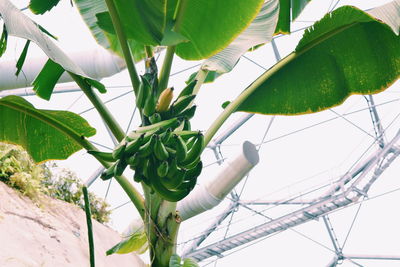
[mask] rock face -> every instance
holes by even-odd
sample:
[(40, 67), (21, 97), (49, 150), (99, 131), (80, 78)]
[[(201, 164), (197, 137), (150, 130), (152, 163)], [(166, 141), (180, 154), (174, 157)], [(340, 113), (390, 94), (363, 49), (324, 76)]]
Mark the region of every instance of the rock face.
[[(0, 182), (0, 266), (11, 267), (53, 267), (70, 266), (79, 267), (89, 266), (89, 257), (87, 231), (85, 213), (77, 207), (65, 202), (44, 197), (43, 204), (39, 207), (29, 199)], [(120, 237), (118, 233), (94, 220), (93, 225), (96, 259), (96, 267), (110, 267), (114, 266), (123, 267), (127, 266), (134, 267), (146, 266), (136, 254), (115, 255), (106, 256), (104, 252), (120, 241)]]

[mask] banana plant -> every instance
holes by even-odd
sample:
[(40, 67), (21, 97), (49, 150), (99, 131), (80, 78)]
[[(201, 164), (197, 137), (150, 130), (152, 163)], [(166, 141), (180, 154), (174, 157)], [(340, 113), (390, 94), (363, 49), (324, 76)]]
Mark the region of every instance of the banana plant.
[[(125, 253), (148, 246), (152, 266), (197, 266), (190, 258), (182, 260), (176, 253), (176, 243), (181, 220), (176, 210), (176, 203), (184, 198), (192, 191), (203, 168), (201, 154), (218, 130), (230, 115), (238, 111), (263, 114), (300, 115), (321, 111), (340, 104), (352, 94), (375, 94), (387, 88), (400, 77), (400, 0), (396, 0), (366, 12), (351, 6), (345, 6), (332, 11), (305, 31), (295, 50), (256, 79), (237, 97), (225, 105), (223, 111), (204, 134), (192, 128), (190, 122), (196, 111), (195, 99), (203, 84), (233, 69), (242, 55), (270, 41), (274, 34), (290, 33), (290, 24), (311, 0), (230, 0), (208, 1), (186, 0), (73, 0), (84, 20), (99, 44), (122, 57), (125, 61), (136, 99), (131, 109), (137, 107), (141, 116), (141, 125), (126, 135), (110, 112), (101, 101), (94, 88), (105, 94), (105, 86), (87, 75), (57, 47), (43, 28), (24, 15), (7, 0), (1, 0), (0, 15), (4, 22), (3, 34), (0, 40), (0, 54), (6, 50), (8, 36), (21, 37), (38, 45), (48, 55), (49, 60), (33, 83), (37, 96), (50, 100), (54, 86), (63, 72), (68, 72), (92, 103), (119, 142), (112, 153), (101, 152), (86, 139), (96, 132), (84, 119), (70, 112), (37, 109), (21, 97), (11, 96), (0, 99), (0, 141), (13, 142), (26, 148), (36, 162), (54, 159), (64, 159), (80, 149), (85, 149), (107, 168), (101, 175), (102, 180), (116, 179), (134, 204), (145, 225), (140, 235), (135, 235), (110, 249), (107, 254)], [(169, 79), (174, 56), (187, 60), (204, 60), (199, 70), (177, 94)], [(42, 14), (52, 9), (60, 1), (31, 0), (30, 9), (37, 14)], [(153, 57), (165, 49), (165, 57), (160, 69)], [(128, 166), (135, 171), (131, 181), (122, 175)], [(143, 61), (146, 73), (139, 75), (135, 66)], [(18, 68), (22, 65), (28, 49), (24, 49), (19, 61)], [(136, 189), (136, 185), (142, 185), (144, 196)]]

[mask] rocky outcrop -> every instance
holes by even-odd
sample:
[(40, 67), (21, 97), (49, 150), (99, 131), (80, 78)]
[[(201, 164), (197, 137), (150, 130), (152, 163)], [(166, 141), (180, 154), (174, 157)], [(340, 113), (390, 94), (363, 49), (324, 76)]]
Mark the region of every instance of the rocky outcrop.
[[(39, 206), (19, 193), (0, 182), (0, 266), (9, 267), (52, 267), (71, 266), (78, 267), (89, 266), (89, 256), (86, 221), (84, 212), (76, 206), (65, 202), (44, 197)], [(93, 220), (93, 226), (96, 257), (96, 267), (110, 267), (114, 266), (123, 267), (127, 266), (134, 267), (145, 266), (138, 256), (134, 254), (116, 255), (106, 256), (104, 252), (120, 241), (120, 235), (108, 227)]]

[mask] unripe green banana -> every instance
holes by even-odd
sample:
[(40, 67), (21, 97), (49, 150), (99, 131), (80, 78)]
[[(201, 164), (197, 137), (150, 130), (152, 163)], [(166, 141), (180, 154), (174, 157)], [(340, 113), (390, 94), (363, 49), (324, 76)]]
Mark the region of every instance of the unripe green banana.
[(134, 181), (139, 183), (143, 181), (145, 178), (141, 172), (139, 171), (135, 171), (133, 179), (134, 179)]
[(152, 94), (150, 94), (147, 98), (146, 102), (143, 109), (143, 114), (148, 117), (149, 117), (154, 114), (156, 106), (156, 97)]
[(186, 159), (188, 151), (185, 143), (183, 139), (179, 135), (175, 134), (173, 134), (172, 138), (173, 138), (176, 151), (176, 158), (178, 163), (182, 162)]
[(182, 97), (184, 96), (191, 95), (193, 94), (193, 90), (196, 84), (197, 84), (197, 80), (194, 80), (190, 82), (181, 92), (177, 98), (177, 99)]
[(115, 160), (112, 154), (113, 153), (105, 152), (98, 151), (92, 150), (88, 150), (87, 152), (92, 155), (96, 157), (98, 157), (102, 159), (103, 160), (110, 162), (115, 162)]
[(119, 159), (116, 163), (116, 165), (114, 169), (114, 175), (117, 176), (121, 176), (127, 166), (127, 162), (123, 159)]
[(168, 128), (176, 128), (179, 124), (180, 120), (177, 119), (179, 118), (170, 118), (172, 119), (161, 121), (161, 122), (146, 126), (139, 127), (139, 128), (135, 130), (135, 133), (144, 133), (146, 132), (159, 130), (161, 127), (165, 129)]
[(184, 120), (184, 124), (183, 129), (184, 131), (188, 131), (191, 130), (191, 126), (190, 122), (186, 117)]
[(169, 141), (172, 135), (172, 130), (173, 129), (169, 128), (161, 134), (160, 135), (161, 141), (165, 144), (167, 144)]
[(176, 116), (185, 110), (190, 104), (194, 99), (197, 96), (195, 95), (187, 95), (189, 96), (184, 96), (180, 98), (179, 98), (172, 104), (171, 109), (171, 113), (174, 115), (172, 116)]
[(169, 168), (169, 166), (168, 161), (164, 161), (158, 166), (157, 171), (157, 173), (159, 177), (163, 177), (167, 175)]
[(185, 140), (189, 140), (189, 139), (198, 135), (199, 131), (188, 131), (184, 130), (186, 131), (174, 131), (171, 133), (176, 134), (180, 136)]
[(126, 148), (126, 142), (124, 139), (122, 142), (118, 144), (112, 153), (113, 158), (117, 160), (117, 159), (121, 158)]
[(142, 82), (139, 86), (138, 90), (137, 88), (136, 101), (136, 105), (138, 109), (142, 109), (144, 106), (146, 97), (145, 99), (145, 97), (144, 86)]
[(149, 174), (150, 168), (149, 169), (150, 159), (148, 158), (144, 158), (143, 162), (142, 163), (142, 167), (141, 165), (143, 175), (147, 178), (150, 178), (150, 172)]
[(156, 111), (159, 112), (166, 112), (168, 109), (171, 103), (173, 96), (173, 92), (174, 88), (172, 87), (164, 89), (160, 95), (156, 108)]
[(194, 138), (196, 138), (193, 145), (190, 150), (189, 150), (185, 159), (182, 163), (183, 166), (189, 164), (193, 162), (200, 157), (202, 151), (204, 146), (204, 135), (199, 132), (197, 136)]
[(184, 118), (189, 120), (192, 119), (196, 111), (197, 107), (196, 105), (191, 106), (193, 107), (188, 108), (181, 113), (180, 112), (179, 116), (184, 117)]
[(101, 176), (99, 177), (103, 180), (106, 180), (111, 179), (114, 175), (114, 169), (116, 165), (116, 163), (115, 163), (109, 167), (109, 168), (102, 172)]
[(149, 122), (150, 120), (151, 124), (153, 124), (157, 123), (161, 121), (161, 115), (158, 113), (154, 113), (153, 115), (149, 117)]
[(168, 159), (169, 155), (169, 154), (164, 145), (160, 139), (161, 138), (157, 135), (155, 140), (154, 149), (154, 154), (158, 160), (159, 159), (161, 161)]
[(149, 141), (140, 147), (138, 152), (138, 156), (144, 158), (142, 157), (147, 157), (152, 153), (154, 149), (154, 145), (158, 136), (155, 134), (153, 134), (150, 139)]
[(144, 142), (144, 135), (143, 133), (140, 137), (134, 140), (127, 143), (124, 154), (125, 155), (128, 157), (132, 155), (137, 152), (139, 148)]
[(137, 152), (131, 156), (126, 160), (128, 165), (130, 165), (131, 169), (135, 169), (134, 170), (138, 167), (140, 167), (140, 163), (142, 160), (143, 159), (138, 156), (138, 152)]
[(183, 168), (185, 168), (189, 170), (194, 168), (201, 160), (200, 156), (199, 158), (198, 156), (196, 159), (191, 162), (187, 163), (182, 163), (179, 165)]
[(164, 199), (171, 202), (176, 202), (182, 199), (187, 196), (190, 192), (190, 191), (185, 189), (180, 191), (167, 189), (161, 182), (162, 178), (158, 177), (156, 178), (158, 179), (153, 179), (151, 182), (152, 188)]
[(201, 173), (203, 168), (203, 164), (202, 161), (199, 161), (194, 168), (191, 169), (187, 171), (186, 176), (187, 177), (198, 177)]
[(170, 175), (168, 172), (167, 176), (166, 176), (161, 179), (161, 183), (168, 189), (176, 189), (184, 180), (187, 172), (186, 169), (181, 169), (177, 168), (173, 175)]

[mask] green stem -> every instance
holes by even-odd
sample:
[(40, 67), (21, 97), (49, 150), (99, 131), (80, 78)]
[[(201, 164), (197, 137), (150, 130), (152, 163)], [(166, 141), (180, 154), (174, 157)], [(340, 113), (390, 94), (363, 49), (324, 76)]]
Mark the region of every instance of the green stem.
[(112, 22), (116, 32), (118, 39), (120, 43), (121, 47), (125, 60), (130, 77), (132, 85), (135, 91), (139, 88), (140, 82), (138, 74), (136, 70), (132, 56), (131, 51), (128, 44), (127, 39), (124, 32), (122, 28), (122, 24), (115, 5), (113, 0), (105, 0), (111, 17)]
[(195, 78), (197, 81), (197, 82), (193, 90), (193, 94), (197, 94), (199, 91), (201, 87), (204, 83), (209, 72), (210, 71), (200, 68)]
[(117, 140), (120, 141), (125, 137), (125, 133), (107, 108), (102, 102), (100, 98), (95, 94), (91, 86), (81, 77), (73, 73), (69, 72), (70, 75), (82, 90), (89, 99), (99, 113), (101, 117), (105, 122)]
[(89, 198), (87, 188), (88, 187), (84, 186), (82, 188), (84, 199), (85, 209), (87, 225), (89, 246), (90, 260), (90, 267), (95, 267), (95, 263), (94, 244), (93, 235), (92, 222), (90, 206)]
[(217, 118), (210, 127), (205, 134), (205, 143), (204, 147), (206, 147), (216, 133), (229, 116), (255, 91), (258, 87), (274, 74), (278, 71), (296, 56), (296, 53), (291, 53), (285, 58), (280, 61), (267, 71), (256, 79), (253, 83), (242, 92), (235, 100), (231, 102)]
[(165, 57), (163, 63), (160, 73), (159, 80), (159, 93), (161, 93), (166, 87), (167, 89), (172, 64), (175, 51), (175, 46), (169, 46), (166, 51)]

